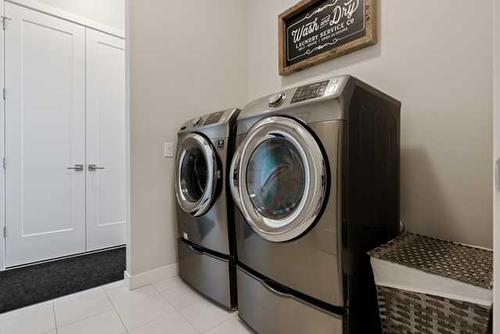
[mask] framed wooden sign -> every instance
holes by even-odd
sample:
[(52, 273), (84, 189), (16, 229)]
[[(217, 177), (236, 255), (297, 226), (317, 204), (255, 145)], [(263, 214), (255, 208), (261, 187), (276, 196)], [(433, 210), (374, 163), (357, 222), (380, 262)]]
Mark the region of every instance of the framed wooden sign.
[(377, 43), (376, 22), (376, 0), (303, 0), (283, 13), (279, 17), (279, 75), (286, 75), (346, 54)]

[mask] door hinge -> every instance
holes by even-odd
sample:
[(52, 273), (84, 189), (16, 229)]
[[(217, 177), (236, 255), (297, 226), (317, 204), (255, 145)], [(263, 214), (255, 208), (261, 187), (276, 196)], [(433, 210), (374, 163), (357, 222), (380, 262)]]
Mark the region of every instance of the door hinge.
[(6, 167), (6, 159), (4, 156), (2, 159), (2, 168), (5, 169)]
[(6, 100), (6, 90), (7, 89), (3, 88), (2, 93), (3, 100)]
[(6, 226), (4, 226), (3, 229), (3, 237), (5, 240), (6, 236)]
[(7, 21), (9, 21), (12, 19), (4, 16), (1, 16), (2, 24), (2, 30), (6, 31), (4, 30), (6, 30), (6, 25)]

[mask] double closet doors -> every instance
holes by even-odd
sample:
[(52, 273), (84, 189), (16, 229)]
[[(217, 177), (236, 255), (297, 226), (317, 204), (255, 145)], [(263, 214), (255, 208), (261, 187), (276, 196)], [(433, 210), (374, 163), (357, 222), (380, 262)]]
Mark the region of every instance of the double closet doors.
[(55, 17), (6, 2), (4, 15), (9, 18), (5, 32), (5, 85), (6, 89), (5, 114), (5, 221), (6, 228), (5, 247), (6, 267), (10, 267), (125, 244), (126, 191), (125, 122), (125, 53), (123, 40)]

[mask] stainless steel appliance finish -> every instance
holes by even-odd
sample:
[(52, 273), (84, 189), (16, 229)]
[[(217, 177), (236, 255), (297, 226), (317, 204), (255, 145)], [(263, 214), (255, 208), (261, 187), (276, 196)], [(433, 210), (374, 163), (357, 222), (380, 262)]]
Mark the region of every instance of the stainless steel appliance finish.
[(230, 258), (222, 257), (207, 252), (203, 249), (193, 244), (189, 244), (184, 241), (180, 240), (178, 249), (179, 263), (179, 275), (191, 286), (196, 287), (196, 290), (207, 296), (219, 304), (228, 306), (232, 304), (231, 297), (231, 285), (230, 272), (235, 263), (231, 263)]
[[(272, 94), (250, 103), (241, 112), (237, 121), (236, 153), (231, 165), (230, 178), (232, 196), (239, 210), (235, 210), (235, 223), (238, 260), (238, 296), (240, 305), (264, 305), (271, 299), (294, 297), (296, 301), (316, 306), (309, 311), (337, 314), (336, 321), (328, 322), (317, 321), (313, 315), (303, 319), (315, 332), (344, 333), (378, 333), (379, 327), (375, 291), (366, 252), (397, 235), (399, 220), (399, 142), (400, 102), (350, 76), (341, 76)], [(240, 317), (261, 334), (276, 333), (271, 325), (262, 327), (262, 318), (256, 316), (256, 311), (247, 306), (239, 308)], [(248, 293), (255, 289), (248, 285), (278, 287), (287, 295)], [(266, 284), (251, 283), (254, 279)]]
[[(303, 128), (300, 123), (290, 118), (276, 116), (266, 118), (256, 123), (252, 130), (241, 144), (236, 154), (236, 158), (231, 168), (234, 172), (231, 181), (233, 196), (247, 221), (261, 237), (270, 241), (288, 241), (300, 235), (311, 226), (320, 210), (325, 197), (327, 172), (321, 149), (312, 134)], [(278, 154), (280, 149), (285, 149), (283, 153), (296, 160), (298, 167), (300, 175), (287, 175), (295, 178), (290, 180), (290, 186), (296, 186), (300, 187), (295, 199), (291, 199), (287, 208), (275, 208), (273, 212), (266, 209), (266, 205), (259, 196), (259, 189), (254, 189), (254, 184), (250, 184), (245, 180), (258, 178), (263, 166), (258, 159), (256, 166), (251, 162), (269, 150), (273, 151), (270, 153)], [(293, 194), (292, 189), (287, 189)]]
[[(291, 216), (296, 216), (295, 221), (304, 222), (303, 226), (293, 227), (294, 221), (290, 221), (285, 227), (290, 227), (289, 231), (280, 228), (276, 229), (277, 239), (281, 237), (283, 242), (269, 242), (270, 238), (264, 238), (260, 228), (255, 226), (258, 222), (251, 222), (244, 215), (236, 214), (236, 221), (238, 258), (240, 262), (261, 274), (286, 286), (333, 305), (345, 306), (345, 297), (343, 291), (342, 260), (341, 224), (339, 224), (340, 204), (340, 180), (331, 177), (330, 192), (327, 197), (322, 188), (314, 194), (327, 202), (320, 221), (315, 221), (323, 207), (324, 201), (314, 203), (307, 201), (302, 209), (299, 206)], [(329, 166), (329, 172), (321, 173), (326, 184), (327, 175), (338, 175), (340, 159), (340, 146), (343, 127), (339, 120), (310, 125), (324, 141), (323, 147), (330, 157), (336, 157)], [(251, 206), (251, 203), (241, 204), (241, 212), (245, 212), (244, 206)], [(306, 233), (303, 233), (305, 228), (310, 228), (314, 222), (315, 226)], [(318, 168), (311, 163), (310, 169)], [(289, 193), (292, 189), (283, 189)], [(238, 142), (243, 141), (240, 136)], [(297, 238), (299, 231), (301, 235)], [(321, 186), (327, 188), (325, 184)]]
[[(325, 334), (342, 333), (343, 327), (343, 317), (317, 307), (291, 295), (277, 290), (271, 287), (264, 281), (242, 269), (237, 268), (238, 285), (239, 307), (240, 313), (246, 314), (243, 320), (258, 333), (317, 334)], [(282, 319), (287, 321), (278, 321)]]
[(227, 212), (232, 209), (228, 201), (227, 171), (234, 145), (233, 139), (235, 120), (239, 112), (238, 108), (210, 114), (187, 121), (178, 132), (178, 141), (176, 159), (175, 189), (177, 200), (177, 210), (179, 262), (180, 276), (190, 285), (216, 302), (230, 309), (236, 307), (235, 289), (234, 238), (233, 215)]
[[(179, 145), (181, 149), (178, 156), (178, 162), (175, 187), (176, 187), (176, 195), (178, 203), (184, 212), (188, 213), (196, 217), (205, 214), (212, 204), (215, 197), (216, 183), (221, 169), (217, 165), (217, 155), (210, 141), (200, 134), (194, 133), (190, 133), (184, 137)], [(191, 160), (196, 153), (201, 154), (198, 158), (200, 160), (198, 169), (203, 168), (203, 172), (205, 180), (201, 181), (201, 175), (193, 175), (190, 168), (196, 170), (197, 166), (189, 166)], [(193, 188), (199, 190), (194, 192)], [(193, 182), (197, 183), (193, 186)]]

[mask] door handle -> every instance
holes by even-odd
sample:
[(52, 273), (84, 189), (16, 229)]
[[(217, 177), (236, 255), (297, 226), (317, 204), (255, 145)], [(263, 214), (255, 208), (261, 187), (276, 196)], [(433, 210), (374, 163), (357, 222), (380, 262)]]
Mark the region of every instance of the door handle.
[(68, 170), (83, 171), (84, 167), (83, 164), (76, 164), (72, 167), (67, 167)]
[(91, 171), (101, 170), (105, 169), (104, 167), (100, 167), (95, 164), (89, 164), (88, 166), (88, 170)]

